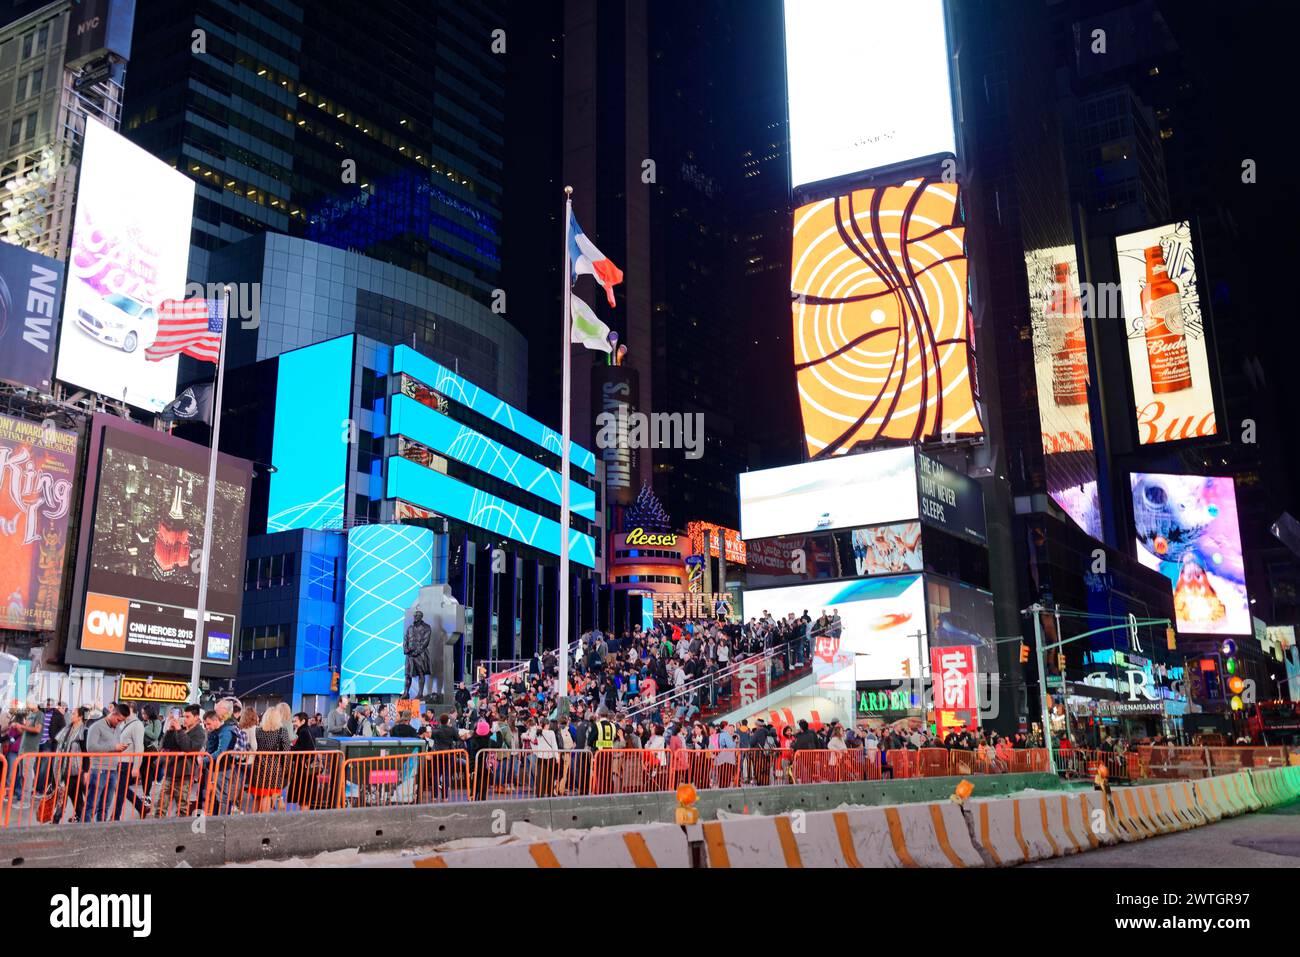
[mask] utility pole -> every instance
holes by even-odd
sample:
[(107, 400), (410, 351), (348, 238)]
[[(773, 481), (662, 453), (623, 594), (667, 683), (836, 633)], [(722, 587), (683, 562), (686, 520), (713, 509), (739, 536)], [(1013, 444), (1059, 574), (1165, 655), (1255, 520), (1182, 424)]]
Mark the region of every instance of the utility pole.
[(1050, 715), (1047, 698), (1045, 663), (1043, 648), (1044, 643), (1040, 615), (1046, 609), (1037, 602), (1026, 608), (1026, 613), (1032, 615), (1035, 633), (1035, 647), (1037, 664), (1043, 739), (1047, 752), (1049, 769), (1054, 775), (1057, 769), (1054, 761), (1051, 742)]
[[(1061, 676), (1061, 694), (1063, 701), (1063, 705), (1065, 725), (1065, 733), (1068, 741), (1070, 736), (1069, 715), (1069, 694), (1063, 656), (1060, 661), (1062, 665), (1060, 670)], [(1056, 628), (1056, 640), (1059, 644), (1062, 640), (1061, 624), (1059, 604), (1054, 602), (1054, 612)], [(1059, 650), (1062, 646), (1058, 644), (1058, 654), (1064, 656), (1064, 652)]]
[(916, 672), (918, 692), (917, 700), (920, 709), (923, 727), (926, 725), (927, 711), (925, 703), (925, 689), (923, 673), (924, 666), (923, 662), (924, 650), (923, 644), (925, 633), (923, 629), (918, 629), (914, 634), (918, 644), (918, 655)]

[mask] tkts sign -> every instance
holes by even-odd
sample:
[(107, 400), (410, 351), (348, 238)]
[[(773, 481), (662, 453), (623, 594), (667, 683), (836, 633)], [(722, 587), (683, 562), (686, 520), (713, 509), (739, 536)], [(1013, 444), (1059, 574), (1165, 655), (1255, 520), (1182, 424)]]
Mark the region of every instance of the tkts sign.
[(956, 646), (931, 648), (931, 670), (933, 678), (935, 705), (937, 711), (971, 711), (977, 708), (975, 688), (976, 679), (975, 646)]

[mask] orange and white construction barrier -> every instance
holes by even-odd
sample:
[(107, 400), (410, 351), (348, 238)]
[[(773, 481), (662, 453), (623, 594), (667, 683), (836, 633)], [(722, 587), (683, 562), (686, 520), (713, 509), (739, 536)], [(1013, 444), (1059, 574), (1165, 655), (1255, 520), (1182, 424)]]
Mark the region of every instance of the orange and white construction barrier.
[(709, 868), (761, 867), (818, 867), (951, 868), (980, 867), (984, 862), (971, 841), (960, 807), (950, 801), (922, 804), (786, 814), (769, 817), (744, 817), (704, 823), (703, 832)]
[(689, 844), (683, 830), (676, 825), (658, 824), (624, 828), (600, 828), (575, 834), (563, 834), (535, 839), (501, 838), (498, 843), (476, 847), (450, 849), (414, 860), (413, 866), (423, 868), (465, 867), (476, 868), (690, 868)]

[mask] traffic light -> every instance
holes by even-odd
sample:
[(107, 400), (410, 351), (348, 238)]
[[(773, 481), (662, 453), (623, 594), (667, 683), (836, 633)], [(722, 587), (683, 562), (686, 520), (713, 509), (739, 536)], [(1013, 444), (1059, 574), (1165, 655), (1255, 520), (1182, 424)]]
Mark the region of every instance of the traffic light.
[(1066, 668), (1066, 653), (1060, 652), (1057, 657), (1057, 670), (1063, 674)]
[(330, 689), (333, 694), (339, 691), (340, 676), (338, 671), (332, 671)]
[(902, 662), (902, 666), (903, 676), (909, 678), (911, 677), (911, 670), (910, 659), (904, 659)]
[(1166, 632), (1167, 646), (1168, 650), (1173, 651), (1177, 651), (1176, 640), (1176, 632), (1173, 626), (1167, 626)]
[(1029, 649), (1028, 645), (1022, 642), (1019, 647), (1019, 660), (1021, 664), (1026, 664), (1029, 659)]
[(1228, 701), (1233, 712), (1243, 710), (1244, 704), (1240, 694), (1244, 689), (1244, 681), (1238, 676), (1239, 664), (1236, 658), (1237, 646), (1235, 641), (1231, 639), (1224, 639), (1220, 649), (1224, 659), (1224, 670), (1227, 676), (1227, 687), (1232, 696)]

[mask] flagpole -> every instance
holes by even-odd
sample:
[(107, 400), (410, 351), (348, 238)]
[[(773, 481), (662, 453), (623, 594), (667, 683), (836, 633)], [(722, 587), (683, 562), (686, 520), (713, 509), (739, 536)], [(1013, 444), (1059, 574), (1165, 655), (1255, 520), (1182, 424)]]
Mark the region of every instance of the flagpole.
[(557, 696), (559, 709), (565, 709), (568, 681), (569, 587), (569, 546), (570, 504), (569, 483), (570, 459), (571, 361), (571, 288), (570, 235), (572, 212), (572, 186), (565, 186), (566, 199), (564, 233), (562, 371), (561, 448), (561, 503), (559, 569), (559, 636)]
[[(226, 344), (226, 331), (229, 324), (229, 298), (230, 288), (227, 284), (223, 289), (223, 304), (216, 373), (216, 381), (212, 412), (211, 446), (209, 456), (207, 491), (199, 583), (190, 684), (189, 703), (199, 704), (200, 667), (205, 644), (207, 599), (210, 560), (214, 526), (214, 515), (223, 385), (224, 359)], [(237, 635), (230, 635), (230, 655), (235, 655)]]

